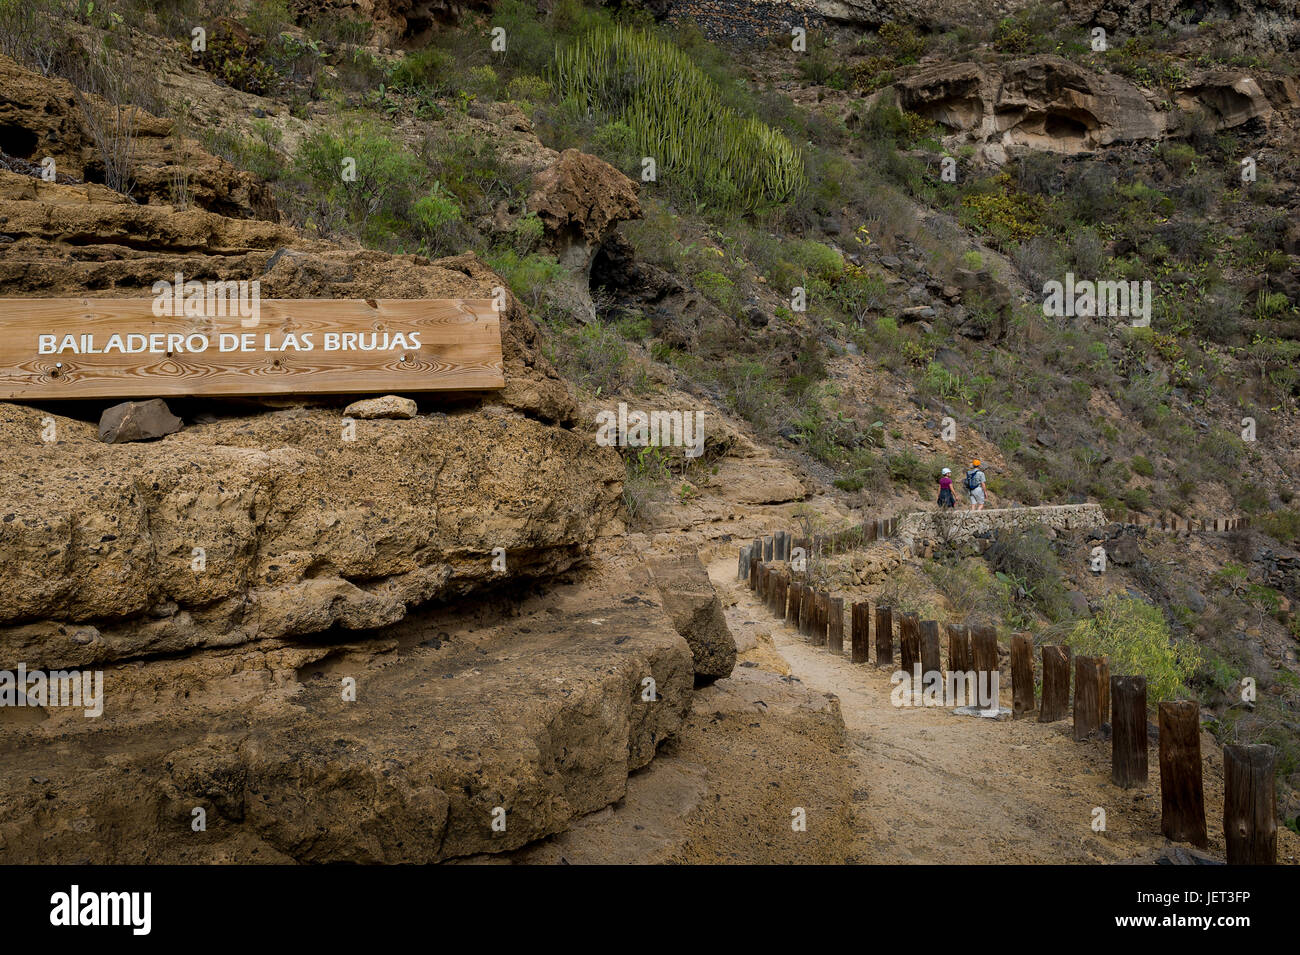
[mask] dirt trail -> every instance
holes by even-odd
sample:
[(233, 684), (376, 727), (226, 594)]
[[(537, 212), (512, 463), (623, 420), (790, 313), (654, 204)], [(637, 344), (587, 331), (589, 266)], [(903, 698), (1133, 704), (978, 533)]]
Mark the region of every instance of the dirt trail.
[[(1125, 791), (1110, 783), (1110, 746), (1100, 741), (1073, 742), (1070, 720), (1040, 725), (1033, 716), (1016, 721), (957, 716), (945, 708), (895, 707), (890, 702), (890, 671), (849, 662), (847, 626), (843, 656), (813, 645), (766, 610), (735, 577), (735, 560), (719, 557), (708, 570), (727, 608), (728, 624), (739, 641), (745, 635), (768, 634), (795, 677), (814, 690), (838, 695), (847, 731), (854, 782), (852, 861), (869, 864), (1094, 863), (1149, 857), (1170, 845), (1160, 834), (1159, 769), (1154, 745), (1150, 754), (1150, 780), (1144, 788)], [(1203, 735), (1209, 853), (1222, 859), (1222, 756), (1208, 735)], [(1296, 860), (1296, 837), (1284, 830), (1279, 833), (1279, 862)], [(1094, 832), (1092, 824), (1095, 808), (1105, 809), (1106, 832)], [(1009, 679), (1003, 678), (1003, 706), (1010, 706)]]

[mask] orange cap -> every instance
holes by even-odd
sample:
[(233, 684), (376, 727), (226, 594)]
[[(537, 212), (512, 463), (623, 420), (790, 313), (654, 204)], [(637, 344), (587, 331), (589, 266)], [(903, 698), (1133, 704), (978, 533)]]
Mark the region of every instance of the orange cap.
[(981, 463), (979, 459), (974, 459), (972, 462), (972, 466), (976, 467), (980, 467)]

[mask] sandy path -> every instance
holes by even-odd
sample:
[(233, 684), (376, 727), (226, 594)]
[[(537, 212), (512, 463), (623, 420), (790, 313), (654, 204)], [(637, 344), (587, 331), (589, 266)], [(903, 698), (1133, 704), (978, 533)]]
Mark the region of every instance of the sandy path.
[[(891, 705), (889, 671), (849, 663), (847, 626), (843, 656), (810, 645), (796, 631), (777, 621), (735, 577), (735, 561), (719, 558), (708, 569), (727, 609), (728, 624), (739, 641), (743, 634), (767, 633), (797, 679), (812, 688), (839, 696), (853, 763), (853, 860), (865, 864), (1092, 863), (1148, 857), (1169, 845), (1160, 834), (1160, 802), (1156, 746), (1150, 752), (1150, 780), (1144, 788), (1125, 791), (1110, 783), (1110, 748), (1103, 741), (1073, 742), (1070, 720), (1041, 725), (1035, 718), (996, 720), (957, 716), (942, 708), (897, 708)], [(1210, 854), (1222, 859), (1222, 765), (1219, 750), (1203, 735)], [(1294, 836), (1283, 830), (1279, 843), (1279, 862), (1295, 856)], [(1094, 832), (1091, 825), (1097, 806), (1106, 812), (1106, 832)], [(1009, 680), (1003, 675), (1003, 705), (1010, 706)]]

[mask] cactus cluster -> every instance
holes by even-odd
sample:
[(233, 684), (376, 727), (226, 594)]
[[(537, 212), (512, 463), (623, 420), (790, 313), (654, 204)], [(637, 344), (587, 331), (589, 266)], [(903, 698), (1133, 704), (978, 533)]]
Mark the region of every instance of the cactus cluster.
[(784, 135), (751, 116), (744, 116), (725, 104), (717, 87), (680, 49), (644, 30), (616, 25), (597, 28), (557, 53), (551, 79), (562, 96), (574, 98), (595, 115), (623, 121), (635, 131), (639, 150), (655, 160), (659, 180), (669, 179), (695, 201), (713, 209), (749, 211), (791, 200), (806, 186), (803, 157)]

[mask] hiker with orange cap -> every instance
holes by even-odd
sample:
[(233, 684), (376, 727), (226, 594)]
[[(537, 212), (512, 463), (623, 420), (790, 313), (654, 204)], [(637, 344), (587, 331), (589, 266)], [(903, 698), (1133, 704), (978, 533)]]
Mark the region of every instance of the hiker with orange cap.
[(964, 485), (969, 495), (972, 511), (984, 509), (987, 491), (985, 473), (980, 469), (981, 461), (977, 458), (972, 461), (972, 466), (966, 473)]

